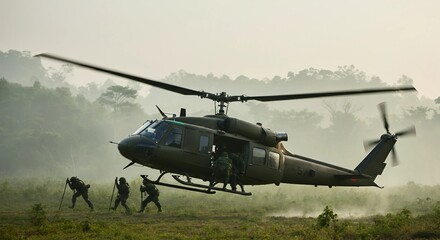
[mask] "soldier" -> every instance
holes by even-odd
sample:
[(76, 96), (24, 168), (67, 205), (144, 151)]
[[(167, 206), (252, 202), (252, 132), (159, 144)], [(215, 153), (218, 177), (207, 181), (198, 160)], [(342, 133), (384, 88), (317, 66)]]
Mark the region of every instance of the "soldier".
[(74, 208), (75, 206), (76, 201), (77, 197), (82, 196), (85, 201), (88, 205), (90, 208), (92, 212), (94, 210), (92, 202), (88, 199), (88, 190), (90, 187), (90, 185), (88, 184), (86, 185), (83, 181), (76, 177), (71, 177), (70, 180), (68, 179), (65, 181), (69, 184), (70, 190), (71, 188), (74, 192), (73, 196), (72, 197), (72, 206), (69, 208)]
[(239, 154), (233, 153), (232, 152), (229, 156), (232, 161), (232, 169), (230, 177), (230, 181), (231, 189), (234, 191), (236, 191), (238, 184), (241, 188), (243, 192), (243, 187), (241, 183), (240, 182), (240, 176), (239, 176), (241, 171), (240, 168), (240, 158)]
[(219, 155), (214, 161), (213, 166), (213, 171), (212, 178), (210, 182), (210, 186), (213, 186), (215, 181), (218, 179), (223, 179), (223, 189), (225, 189), (227, 184), (228, 184), (230, 179), (232, 167), (232, 161), (229, 157), (229, 155), (224, 147), (223, 150)]
[(157, 206), (158, 210), (158, 212), (162, 212), (161, 205), (159, 201), (159, 191), (153, 183), (146, 179), (143, 180), (143, 184), (140, 188), (141, 193), (143, 192), (147, 192), (149, 196), (142, 202), (141, 209), (137, 212), (141, 213), (143, 212), (148, 203), (152, 202)]
[(125, 209), (128, 214), (130, 211), (129, 207), (126, 204), (126, 202), (129, 196), (130, 188), (129, 184), (127, 183), (125, 178), (124, 177), (120, 177), (122, 178), (119, 178), (119, 185), (117, 179), (115, 179), (115, 184), (118, 190), (118, 194), (115, 200), (115, 203), (113, 208), (112, 209), (112, 210), (116, 210), (120, 202)]

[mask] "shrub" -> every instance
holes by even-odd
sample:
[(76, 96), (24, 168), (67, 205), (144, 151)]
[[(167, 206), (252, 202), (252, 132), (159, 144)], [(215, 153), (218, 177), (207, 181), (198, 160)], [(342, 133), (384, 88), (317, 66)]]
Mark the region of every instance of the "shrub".
[(43, 226), (46, 223), (47, 219), (46, 215), (46, 211), (44, 210), (45, 206), (40, 203), (38, 203), (33, 205), (31, 210), (30, 213), (30, 220), (32, 224), (33, 225), (39, 227)]

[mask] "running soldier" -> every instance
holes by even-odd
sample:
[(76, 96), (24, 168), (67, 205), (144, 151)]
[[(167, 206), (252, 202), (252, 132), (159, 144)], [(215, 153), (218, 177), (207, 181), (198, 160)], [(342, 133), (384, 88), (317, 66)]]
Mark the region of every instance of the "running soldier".
[(129, 184), (127, 183), (125, 178), (124, 177), (120, 177), (122, 178), (119, 178), (119, 185), (117, 179), (115, 179), (115, 184), (118, 190), (118, 194), (115, 200), (115, 203), (113, 208), (112, 209), (112, 210), (116, 210), (120, 202), (124, 209), (125, 207), (126, 213), (130, 213), (130, 210), (126, 203), (127, 200), (129, 196), (130, 188)]
[(90, 208), (92, 212), (94, 208), (92, 203), (88, 198), (88, 190), (90, 187), (90, 185), (88, 184), (86, 185), (83, 181), (76, 177), (71, 177), (70, 179), (66, 180), (70, 188), (70, 189), (74, 191), (74, 193), (72, 197), (72, 206), (70, 206), (70, 208), (74, 208), (75, 206), (77, 197), (82, 196), (85, 201), (88, 205)]
[(148, 180), (146, 179), (143, 180), (143, 184), (140, 188), (141, 193), (143, 192), (147, 192), (148, 196), (142, 203), (140, 211), (137, 212), (142, 213), (145, 209), (145, 208), (148, 204), (148, 203), (152, 202), (157, 206), (158, 210), (158, 212), (162, 212), (161, 203), (160, 205), (159, 198), (159, 191), (155, 185)]

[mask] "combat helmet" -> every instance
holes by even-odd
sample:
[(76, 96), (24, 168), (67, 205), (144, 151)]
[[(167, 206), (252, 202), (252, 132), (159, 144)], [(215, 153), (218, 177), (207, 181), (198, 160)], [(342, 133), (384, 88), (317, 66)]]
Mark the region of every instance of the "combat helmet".
[(143, 179), (143, 185), (151, 184), (150, 183), (150, 181), (146, 179)]

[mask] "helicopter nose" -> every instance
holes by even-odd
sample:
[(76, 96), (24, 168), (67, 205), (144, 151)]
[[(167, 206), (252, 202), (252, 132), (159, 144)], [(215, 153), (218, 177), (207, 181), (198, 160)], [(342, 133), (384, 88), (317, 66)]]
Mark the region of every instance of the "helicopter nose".
[(122, 155), (126, 158), (132, 161), (137, 162), (142, 162), (146, 160), (153, 152), (156, 146), (155, 143), (152, 142), (147, 139), (142, 137), (138, 135), (134, 135), (124, 139), (118, 144), (118, 149), (121, 154)]

